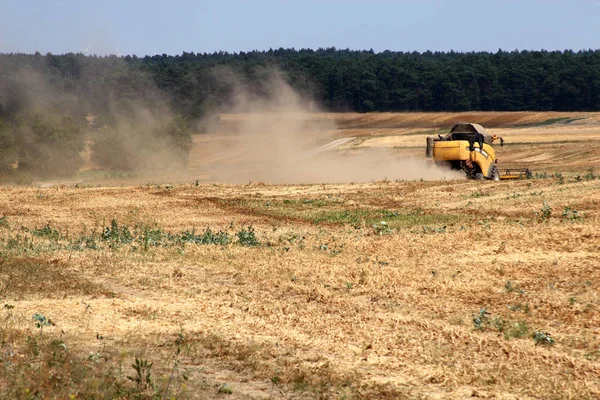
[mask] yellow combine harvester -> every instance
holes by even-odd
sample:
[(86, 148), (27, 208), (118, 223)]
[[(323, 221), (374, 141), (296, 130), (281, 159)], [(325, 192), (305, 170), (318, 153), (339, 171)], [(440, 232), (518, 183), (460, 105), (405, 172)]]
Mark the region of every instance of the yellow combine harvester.
[(437, 164), (445, 164), (456, 170), (463, 170), (468, 178), (482, 180), (518, 179), (528, 176), (530, 170), (498, 170), (497, 161), (492, 143), (499, 139), (502, 147), (504, 142), (502, 138), (487, 134), (481, 125), (470, 123), (460, 123), (453, 126), (449, 133), (445, 136), (440, 135), (427, 137), (427, 145), (426, 156), (433, 159)]

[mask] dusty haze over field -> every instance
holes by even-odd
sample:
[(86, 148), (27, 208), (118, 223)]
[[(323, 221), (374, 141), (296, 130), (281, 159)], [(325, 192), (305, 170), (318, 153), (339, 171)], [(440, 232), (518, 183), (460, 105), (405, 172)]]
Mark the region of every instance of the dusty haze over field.
[[(341, 152), (335, 151), (335, 143), (340, 137), (335, 135), (337, 127), (335, 120), (315, 118), (315, 113), (319, 111), (311, 100), (303, 98), (287, 83), (281, 73), (274, 71), (268, 80), (263, 83), (267, 97), (256, 99), (241, 83), (236, 83), (231, 107), (225, 110), (225, 114), (232, 114), (234, 122), (223, 125), (217, 136), (233, 136), (236, 138), (212, 149), (213, 153), (221, 152), (235, 155), (235, 162), (231, 164), (216, 164), (210, 169), (211, 181), (234, 183), (244, 183), (250, 181), (261, 181), (271, 183), (332, 183), (365, 182), (381, 180), (413, 180), (464, 179), (464, 174), (430, 165), (425, 159), (398, 159), (387, 149), (364, 148), (359, 151), (347, 151)], [(341, 141), (340, 146), (344, 146), (348, 142)]]

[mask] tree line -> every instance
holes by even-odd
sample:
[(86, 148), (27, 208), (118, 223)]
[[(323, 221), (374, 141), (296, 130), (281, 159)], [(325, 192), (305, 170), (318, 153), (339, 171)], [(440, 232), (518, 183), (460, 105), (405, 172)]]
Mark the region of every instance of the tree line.
[(151, 104), (161, 95), (176, 114), (194, 118), (226, 106), (236, 85), (241, 83), (258, 96), (266, 94), (261, 82), (274, 69), (281, 71), (290, 85), (304, 96), (316, 100), (323, 109), (336, 112), (405, 111), (591, 111), (600, 109), (600, 50), (572, 51), (511, 51), (458, 53), (454, 52), (427, 52), (421, 53), (357, 51), (329, 48), (314, 50), (283, 49), (234, 53), (221, 52), (209, 54), (184, 53), (176, 56), (160, 55), (143, 57), (129, 56), (86, 57), (81, 54), (48, 55), (0, 54), (0, 118), (27, 106), (27, 96), (22, 93), (23, 85), (9, 78), (25, 67), (39, 74), (65, 94), (72, 94), (81, 106), (79, 111), (99, 114), (110, 111), (115, 102), (140, 101)]

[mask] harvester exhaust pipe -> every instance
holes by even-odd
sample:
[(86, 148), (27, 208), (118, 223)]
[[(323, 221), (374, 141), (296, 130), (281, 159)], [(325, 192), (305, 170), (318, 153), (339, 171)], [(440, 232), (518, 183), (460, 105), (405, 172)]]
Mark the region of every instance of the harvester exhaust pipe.
[(434, 142), (439, 140), (440, 139), (434, 136), (428, 136), (427, 138), (426, 157), (429, 158), (433, 158), (433, 152)]

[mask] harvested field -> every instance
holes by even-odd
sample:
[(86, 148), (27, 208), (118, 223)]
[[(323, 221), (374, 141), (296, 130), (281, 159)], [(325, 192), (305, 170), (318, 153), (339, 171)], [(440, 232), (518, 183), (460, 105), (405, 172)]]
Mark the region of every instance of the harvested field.
[[(315, 113), (309, 119), (314, 127), (321, 125), (328, 129), (310, 129), (302, 135), (304, 141), (315, 148), (341, 138), (353, 138), (335, 150), (334, 154), (359, 155), (367, 151), (383, 149), (397, 159), (423, 159), (425, 138), (430, 135), (446, 134), (453, 124), (466, 121), (480, 123), (490, 132), (504, 138), (506, 147), (497, 146), (496, 151), (502, 168), (529, 168), (540, 173), (581, 172), (600, 165), (600, 113), (530, 112), (471, 112), (467, 113), (407, 113), (343, 114)], [(244, 122), (244, 114), (222, 115), (222, 125), (218, 134), (196, 136), (191, 165), (200, 173), (204, 168), (227, 165), (234, 166), (243, 162), (249, 155), (238, 145), (239, 135), (228, 134)], [(281, 115), (263, 114), (267, 127), (270, 119), (281, 125)], [(307, 115), (287, 116), (295, 120)]]
[[(4, 398), (153, 398), (469, 398), (596, 398), (600, 396), (600, 232), (600, 179), (593, 170), (600, 148), (592, 140), (600, 135), (597, 113), (570, 123), (517, 127), (563, 117), (563, 113), (534, 117), (532, 113), (488, 114), (478, 122), (497, 121), (504, 137), (523, 138), (498, 150), (508, 166), (526, 165), (546, 174), (535, 179), (506, 182), (481, 182), (464, 180), (274, 185), (260, 182), (234, 186), (191, 179), (209, 163), (235, 162), (225, 154), (203, 162), (203, 146), (195, 147), (190, 175), (152, 182), (133, 177), (51, 187), (3, 187), (0, 196), (0, 302), (4, 305), (0, 322), (0, 395)], [(461, 116), (434, 115), (429, 125), (422, 115), (320, 115), (341, 120), (333, 136), (358, 138), (333, 150), (342, 154), (360, 152), (362, 147), (386, 144), (397, 155), (423, 153), (421, 135)], [(370, 117), (373, 126), (363, 142), (357, 125)], [(414, 128), (384, 127), (401, 123), (405, 117), (417, 124)], [(211, 135), (196, 137), (197, 144), (210, 142)], [(578, 140), (577, 122), (588, 139)], [(590, 152), (578, 158), (577, 150)]]

